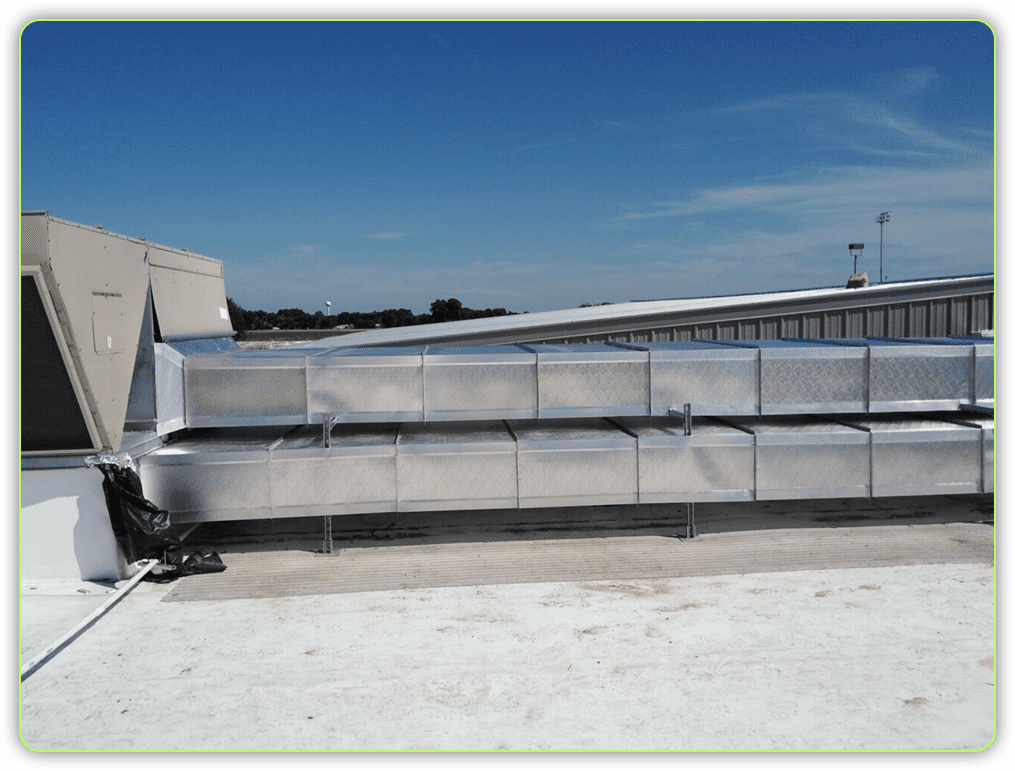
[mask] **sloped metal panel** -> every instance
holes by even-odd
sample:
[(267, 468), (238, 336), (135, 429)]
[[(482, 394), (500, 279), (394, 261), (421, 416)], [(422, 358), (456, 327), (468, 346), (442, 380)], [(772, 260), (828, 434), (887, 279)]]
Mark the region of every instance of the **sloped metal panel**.
[(623, 349), (608, 344), (583, 344), (529, 345), (537, 353), (538, 381), (538, 413), (540, 418), (649, 415), (650, 411), (649, 359), (647, 351)]
[(547, 422), (509, 421), (508, 425), (517, 438), (519, 507), (524, 508), (558, 506), (599, 505), (637, 503), (638, 498), (637, 443), (635, 438), (603, 419), (565, 419)]
[(759, 373), (760, 361), (758, 351), (702, 342), (685, 342), (681, 343), (644, 343), (639, 346), (648, 349), (650, 360), (651, 415), (666, 416), (671, 408), (680, 409), (684, 403), (691, 403), (694, 413), (713, 415), (750, 415), (759, 413)]
[(453, 424), (422, 425), (418, 424), (404, 425), (397, 441), (398, 511), (424, 511), (469, 508), (516, 508), (518, 504), (517, 462), (515, 440), (502, 421), (467, 421)]
[(423, 421), (424, 412), (422, 347), (351, 350), (339, 352), (329, 350), (309, 359), (306, 373), (308, 393), (308, 417), (311, 422), (322, 422), (328, 415), (337, 414), (343, 422)]
[(156, 413), (156, 431), (160, 436), (187, 427), (184, 397), (184, 356), (167, 344), (155, 343), (154, 350), (155, 389)]
[(154, 304), (163, 340), (167, 341), (183, 338), (229, 336), (234, 334), (228, 312), (222, 262), (199, 255), (148, 244), (146, 254), (150, 269), (150, 278)]
[(864, 431), (812, 417), (767, 417), (735, 420), (737, 425), (754, 433), (756, 444), (756, 495), (758, 500), (852, 497), (868, 497), (871, 493), (869, 438)]
[(705, 418), (693, 421), (693, 433), (685, 436), (682, 418), (618, 418), (616, 422), (637, 437), (638, 467), (638, 491), (640, 503), (746, 501), (754, 500), (754, 436), (716, 421)]
[(531, 419), (537, 417), (537, 387), (536, 354), (519, 346), (453, 347), (427, 347), (423, 355), (424, 401), (425, 420), (432, 421), (490, 419)]
[(151, 296), (147, 297), (136, 349), (136, 356), (125, 420), (125, 430), (155, 430), (157, 418), (156, 383), (156, 371)]
[(288, 433), (269, 452), (269, 466), (273, 517), (327, 516), (395, 511), (397, 498), (395, 455), (396, 425), (338, 425), (331, 432), (331, 447), (323, 447), (323, 430), (316, 426), (305, 426)]
[(47, 222), (47, 253), (45, 257), (31, 256), (23, 262), (37, 262), (56, 312), (56, 326), (71, 358), (101, 446), (119, 451), (126, 419), (139, 337), (148, 294), (148, 266), (145, 261), (145, 243), (96, 229), (48, 217)]

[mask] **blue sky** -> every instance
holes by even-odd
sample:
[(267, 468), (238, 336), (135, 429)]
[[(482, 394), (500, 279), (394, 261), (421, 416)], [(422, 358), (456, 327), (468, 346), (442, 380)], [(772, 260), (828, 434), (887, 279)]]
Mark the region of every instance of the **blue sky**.
[(435, 298), (458, 297), (466, 306), (536, 312), (588, 303), (844, 285), (853, 266), (847, 243), (867, 244), (858, 266), (878, 280), (879, 211), (891, 210), (884, 246), (886, 280), (987, 272), (993, 270), (994, 35), (980, 22), (154, 22), (35, 22), (21, 32), (20, 206), (224, 260), (228, 294), (245, 308), (319, 310), (331, 299), (332, 312), (406, 307), (424, 313)]

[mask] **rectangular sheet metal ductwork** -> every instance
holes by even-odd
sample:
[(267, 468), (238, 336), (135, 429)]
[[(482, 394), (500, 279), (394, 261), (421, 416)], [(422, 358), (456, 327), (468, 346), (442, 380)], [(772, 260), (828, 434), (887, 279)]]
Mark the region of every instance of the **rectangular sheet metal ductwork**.
[(427, 421), (491, 419), (534, 419), (538, 417), (537, 370), (537, 354), (520, 346), (491, 346), (482, 348), (472, 347), (428, 347), (422, 357), (423, 377), (424, 413)]
[(542, 344), (527, 346), (537, 354), (539, 418), (549, 418), (650, 415), (649, 355), (647, 351), (605, 344)]
[[(874, 496), (895, 496), (982, 493), (985, 462), (983, 429), (927, 417), (895, 416), (891, 418), (861, 417), (850, 422), (870, 433), (871, 462), (871, 483)], [(992, 435), (989, 449), (992, 456)]]
[(319, 426), (207, 429), (158, 449), (139, 459), (139, 470), (147, 497), (171, 511), (176, 522), (410, 511), (502, 509), (648, 503), (869, 497), (986, 492), (992, 490), (993, 420), (964, 414), (874, 416), (861, 419), (785, 416), (696, 421), (688, 437), (679, 418), (565, 419), (418, 424), (338, 424), (331, 433), (331, 447), (325, 447)]
[(342, 349), (330, 348), (232, 350), (188, 356), (184, 362), (188, 427), (321, 423), (332, 415), (337, 422), (427, 422), (496, 419), (665, 416), (691, 403), (695, 415), (729, 416), (953, 410), (965, 404), (993, 402), (993, 343), (953, 340), (944, 343), (857, 339), (828, 341), (781, 340), (728, 343), (648, 343), (641, 345), (587, 344)]
[(755, 434), (756, 470), (756, 499), (763, 500), (869, 497), (871, 492), (870, 471), (870, 446), (868, 436), (863, 432), (831, 421), (812, 417), (780, 416), (735, 421), (737, 426)]
[(949, 345), (940, 345), (925, 341), (874, 339), (842, 339), (825, 341), (833, 345), (866, 348), (868, 353), (869, 383), (869, 409), (870, 413), (914, 411), (955, 410), (962, 404), (972, 403), (976, 389), (974, 384), (975, 370), (974, 362), (975, 350), (973, 343)]
[(435, 425), (404, 424), (397, 439), (397, 457), (398, 511), (427, 511), (451, 508), (464, 509), (516, 508), (519, 497), (516, 448), (514, 438), (503, 421), (478, 422), (468, 421)]
[(348, 356), (329, 348), (307, 359), (307, 421), (320, 424), (329, 414), (339, 415), (342, 422), (418, 421), (424, 420), (423, 397), (423, 347), (353, 350)]
[(396, 510), (397, 501), (396, 466), (396, 441), (398, 425), (340, 425), (333, 428), (331, 447), (325, 448), (322, 441), (322, 430), (318, 427), (304, 426), (284, 434), (268, 451), (270, 486), (270, 503), (274, 517), (294, 517), (338, 514), (388, 512)]
[(755, 473), (754, 437), (751, 433), (709, 418), (695, 419), (691, 435), (685, 433), (682, 418), (618, 418), (616, 423), (637, 438), (638, 456), (638, 499), (641, 503), (749, 501), (754, 499)]
[(692, 404), (696, 415), (755, 415), (760, 413), (760, 355), (757, 349), (739, 348), (701, 341), (644, 343), (638, 346), (648, 350), (650, 359), (651, 415), (664, 416), (669, 414), (670, 409), (678, 409), (684, 404)]
[(602, 418), (572, 419), (561, 420), (509, 422), (512, 431), (517, 437), (519, 508), (621, 504), (638, 503), (637, 439)]
[(760, 355), (760, 415), (803, 414), (817, 412), (866, 412), (868, 404), (867, 357), (862, 349), (824, 345), (815, 341), (791, 340), (757, 340), (725, 343), (730, 347), (757, 349)]

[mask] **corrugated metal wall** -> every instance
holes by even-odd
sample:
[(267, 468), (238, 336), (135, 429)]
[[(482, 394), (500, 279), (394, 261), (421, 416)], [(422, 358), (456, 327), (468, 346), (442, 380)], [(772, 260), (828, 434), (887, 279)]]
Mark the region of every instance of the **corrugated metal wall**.
[(545, 339), (545, 342), (675, 342), (695, 339), (718, 340), (744, 340), (798, 337), (817, 339), (852, 337), (946, 337), (993, 329), (993, 291), (963, 296), (913, 300), (860, 308), (854, 307), (798, 312), (779, 312), (751, 318), (713, 320), (703, 319), (672, 325), (668, 324), (606, 333)]

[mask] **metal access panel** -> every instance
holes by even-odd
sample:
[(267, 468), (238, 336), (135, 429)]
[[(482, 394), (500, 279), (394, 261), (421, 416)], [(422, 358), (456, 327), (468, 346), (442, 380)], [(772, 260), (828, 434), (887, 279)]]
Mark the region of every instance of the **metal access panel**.
[(281, 427), (245, 427), (200, 431), (185, 439), (164, 446), (142, 457), (139, 462), (139, 474), (146, 497), (171, 513), (172, 522), (178, 523), (225, 520), (268, 518), (272, 516), (269, 464), (269, 451), (289, 429)]
[(564, 419), (550, 422), (509, 421), (508, 425), (517, 438), (519, 508), (566, 506), (625, 504), (638, 503), (637, 439), (605, 419)]
[(889, 496), (975, 493), (982, 491), (983, 459), (981, 445), (981, 431), (977, 428), (933, 419), (893, 416), (894, 417), (860, 419), (854, 422), (870, 432), (873, 496)]
[(329, 415), (338, 414), (343, 422), (423, 421), (423, 380), (422, 345), (403, 348), (325, 349), (322, 354), (307, 359), (308, 417), (311, 422), (321, 422)]
[(324, 447), (322, 427), (318, 426), (303, 426), (287, 434), (269, 450), (269, 466), (273, 517), (325, 516), (388, 512), (395, 510), (397, 497), (396, 480), (395, 445), (398, 429), (397, 425), (359, 425), (336, 425), (331, 432), (330, 447)]
[(771, 417), (736, 420), (736, 425), (755, 434), (756, 454), (756, 495), (758, 500), (864, 497), (870, 496), (870, 449), (868, 436), (864, 431), (813, 417)]
[(604, 344), (535, 344), (527, 346), (536, 352), (538, 373), (538, 413), (540, 418), (649, 415), (650, 411), (649, 352)]
[(251, 425), (290, 425), (307, 423), (307, 395), (306, 358), (319, 354), (319, 350), (280, 349), (238, 351), (188, 356), (185, 361), (186, 420), (189, 427), (221, 427)]
[(453, 509), (517, 508), (518, 504), (518, 485), (515, 441), (503, 421), (466, 421), (452, 424), (404, 424), (397, 440), (398, 511), (427, 511)]
[(639, 503), (750, 501), (754, 499), (754, 438), (751, 434), (717, 421), (706, 418), (693, 419), (691, 435), (684, 435), (683, 419), (618, 418), (617, 423), (637, 437), (639, 489)]
[(759, 415), (759, 379), (760, 355), (758, 349), (738, 348), (698, 341), (692, 342), (644, 343), (638, 344), (649, 351), (650, 365), (651, 413), (655, 416), (667, 416), (671, 407), (681, 411), (683, 404), (691, 404), (694, 414), (715, 415)]
[(233, 334), (227, 303), (222, 262), (199, 255), (151, 244), (146, 246), (146, 260), (150, 267), (150, 278), (154, 304), (164, 341), (186, 338), (224, 336)]
[(869, 349), (870, 361), (870, 412), (957, 410), (961, 404), (971, 403), (973, 398), (974, 354), (973, 345), (944, 345), (873, 339), (867, 339), (866, 343)]
[(533, 419), (537, 417), (537, 377), (536, 354), (519, 346), (507, 346), (472, 347), (432, 346), (425, 349), (423, 356), (424, 402), (425, 420), (430, 421), (494, 419)]
[(865, 351), (858, 348), (826, 345), (814, 340), (754, 340), (727, 344), (760, 349), (760, 411), (762, 415), (803, 414), (815, 412), (867, 412), (867, 364)]

